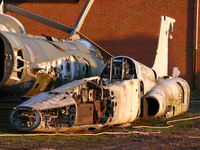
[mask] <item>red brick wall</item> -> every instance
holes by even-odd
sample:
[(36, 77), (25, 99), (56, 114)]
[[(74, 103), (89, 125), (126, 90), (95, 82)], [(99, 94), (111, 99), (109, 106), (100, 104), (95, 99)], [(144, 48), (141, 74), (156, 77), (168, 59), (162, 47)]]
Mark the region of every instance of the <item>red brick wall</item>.
[[(157, 43), (160, 24), (160, 15), (166, 15), (176, 19), (173, 35), (174, 39), (170, 41), (169, 58), (169, 70), (171, 74), (172, 67), (176, 66), (180, 69), (182, 76), (188, 81), (191, 86), (193, 86), (193, 59), (192, 55), (193, 45), (194, 9), (194, 2), (190, 0), (183, 0), (179, 1), (171, 0), (119, 0), (96, 0), (81, 30), (81, 32), (85, 34), (114, 55), (127, 55), (132, 57), (148, 66), (152, 66), (154, 60)], [(80, 0), (80, 2), (71, 4), (63, 3), (27, 3), (19, 4), (20, 7), (41, 15), (62, 23), (68, 25), (72, 26), (80, 12), (86, 0)], [(37, 34), (47, 34), (58, 37), (63, 37), (67, 34), (64, 33), (40, 24), (34, 21), (16, 15), (19, 20), (23, 23), (26, 28), (28, 33)]]

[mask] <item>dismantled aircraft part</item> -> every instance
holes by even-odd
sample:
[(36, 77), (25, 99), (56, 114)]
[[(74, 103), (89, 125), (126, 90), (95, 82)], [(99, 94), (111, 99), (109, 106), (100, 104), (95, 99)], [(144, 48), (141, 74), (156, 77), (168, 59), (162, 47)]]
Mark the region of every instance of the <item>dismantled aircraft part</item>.
[[(100, 75), (105, 65), (104, 62), (112, 56), (99, 46), (82, 34), (78, 32), (82, 24), (84, 19), (92, 4), (90, 0), (89, 0), (86, 5), (76, 24), (79, 26), (73, 28), (81, 36), (75, 40), (63, 39), (58, 39), (47, 35), (39, 36), (27, 35), (23, 26), (18, 20), (11, 16), (3, 14), (0, 15), (0, 35), (1, 45), (3, 50), (0, 55), (1, 61), (0, 68), (1, 66), (0, 75), (0, 89), (2, 94), (7, 95), (19, 95), (34, 96), (47, 89), (51, 89), (76, 79), (80, 79), (93, 76)], [(11, 5), (5, 5), (6, 10), (25, 16), (66, 32), (70, 34), (73, 29), (66, 26), (29, 12)], [(44, 81), (45, 86), (39, 86), (37, 83), (41, 81), (41, 77), (46, 75), (50, 79)], [(18, 90), (13, 91), (16, 87)]]
[(73, 29), (69, 27), (60, 23), (58, 23), (54, 21), (48, 19), (44, 17), (34, 14), (30, 12), (14, 6), (9, 4), (5, 5), (5, 10), (8, 11), (13, 12), (20, 15), (27, 17), (42, 23), (47, 25), (50, 26), (51, 26), (60, 30), (64, 32), (70, 33), (72, 30)]
[(21, 23), (20, 21), (13, 17), (9, 15), (5, 14), (0, 14), (0, 29), (1, 31), (12, 32), (17, 33), (26, 34), (25, 28), (24, 27)]
[(167, 79), (161, 79), (153, 89), (143, 97), (143, 117), (147, 118), (149, 117), (153, 117), (157, 118), (158, 117), (169, 118), (185, 113), (188, 109), (189, 105), (190, 93), (190, 89), (188, 83), (184, 80), (180, 78), (171, 78)]
[(19, 85), (18, 95), (24, 94), (25, 88), (21, 85), (26, 82), (34, 80), (41, 74), (47, 74), (53, 79), (57, 78), (63, 80), (63, 83), (77, 79), (98, 75), (100, 75), (104, 67), (104, 61), (102, 56), (98, 49), (94, 46), (88, 42), (83, 40), (67, 41), (62, 42), (56, 41), (50, 41), (36, 37), (8, 32), (1, 31), (0, 36), (1, 43), (3, 51), (2, 50), (1, 56), (3, 61), (1, 63), (1, 88), (3, 91), (5, 86), (6, 88), (5, 94), (13, 92), (9, 91), (9, 87)]
[(14, 68), (14, 51), (13, 53), (12, 48), (8, 40), (4, 35), (0, 33), (0, 48), (1, 46), (0, 58), (1, 62), (0, 60), (0, 86), (3, 86), (5, 82), (9, 79), (10, 75), (11, 75)]
[(157, 73), (158, 77), (168, 76), (168, 42), (171, 37), (172, 37), (170, 32), (174, 31), (173, 30), (173, 28), (175, 21), (175, 19), (165, 16), (161, 16), (161, 21), (160, 32), (159, 39), (158, 43), (157, 52), (154, 63), (153, 68), (152, 66), (153, 70)]
[(87, 15), (89, 11), (92, 6), (92, 5), (94, 2), (94, 0), (87, 0), (85, 7), (83, 8), (81, 13), (74, 26), (73, 29), (70, 34), (69, 37), (70, 38), (71, 38), (72, 40), (73, 36), (75, 36), (77, 32), (79, 32)]
[(111, 93), (114, 98), (112, 101), (113, 105), (113, 116), (109, 118), (109, 122), (107, 122), (107, 125), (114, 125), (127, 123), (135, 121), (139, 116), (140, 114), (140, 96), (141, 98), (140, 91), (140, 82), (136, 79), (130, 79), (132, 80), (127, 80), (122, 82), (118, 82), (105, 86)]
[(136, 79), (140, 80), (140, 88), (142, 93), (147, 93), (155, 84), (157, 80), (157, 76), (154, 70), (153, 70), (129, 57), (125, 56), (119, 56), (112, 58), (110, 63), (108, 63), (101, 75), (104, 78), (109, 78), (109, 82), (111, 83), (113, 82), (127, 80), (132, 79)]
[[(38, 76), (33, 86), (32, 87), (24, 96), (29, 97), (35, 96), (36, 95), (46, 90), (48, 86), (53, 80), (53, 78), (52, 78), (47, 74), (42, 74), (38, 75)], [(49, 88), (51, 88), (50, 86)]]
[(35, 109), (28, 107), (18, 107), (12, 112), (11, 116), (13, 116), (11, 120), (10, 118), (11, 124), (15, 125), (15, 128), (19, 130), (24, 131), (32, 130), (36, 129), (41, 122), (41, 114)]
[(174, 67), (172, 73), (172, 77), (179, 77), (180, 73), (180, 69), (179, 71), (178, 67)]
[[(167, 118), (179, 115), (187, 111), (189, 104), (189, 98), (190, 90), (186, 81), (176, 77), (180, 74), (175, 69), (172, 77), (168, 77), (168, 41), (170, 36), (170, 32), (173, 27), (175, 20), (166, 16), (162, 16), (159, 41), (156, 58), (152, 69), (140, 63), (129, 57), (123, 56), (114, 57), (85, 36), (79, 32), (85, 18), (94, 0), (88, 0), (73, 29), (64, 25), (34, 14), (11, 5), (6, 5), (7, 10), (30, 18), (65, 32), (70, 33), (68, 39), (59, 39), (46, 35), (40, 36), (26, 35), (23, 27), (16, 19), (6, 15), (0, 15), (0, 44), (2, 50), (0, 54), (0, 85), (0, 92), (4, 94), (25, 95), (28, 100), (16, 107), (10, 115), (11, 124), (17, 129), (21, 131), (26, 131), (38, 130), (40, 131), (49, 130), (73, 129), (92, 128), (117, 125), (131, 123), (141, 116), (145, 118)], [(7, 20), (8, 26), (4, 22), (3, 20)], [(110, 62), (107, 61), (111, 58)]]
[[(52, 27), (62, 31), (66, 32), (70, 34), (74, 29), (65, 25), (56, 22), (51, 20), (44, 17), (42, 17), (36, 14), (34, 14), (30, 12), (14, 6), (9, 4), (7, 4), (5, 8), (6, 8), (6, 11), (8, 11), (21, 15), (30, 19), (32, 19), (44, 24)], [(78, 35), (75, 34), (72, 38), (72, 40), (76, 40), (80, 38), (91, 43), (96, 49), (98, 49), (104, 58), (105, 59), (109, 59), (113, 56), (112, 55), (100, 46), (88, 38), (88, 37), (81, 33), (76, 30), (76, 32)], [(82, 17), (83, 16), (80, 16), (78, 20), (82, 22), (83, 24)], [(87, 3), (91, 3), (90, 0), (87, 1), (86, 5), (87, 7)], [(85, 9), (85, 11), (90, 11), (87, 9)], [(79, 24), (79, 23), (77, 20), (77, 24)], [(83, 15), (84, 18), (86, 14), (85, 15)], [(75, 39), (74, 37), (75, 35), (76, 37)], [(89, 5), (88, 5), (89, 7), (91, 6)], [(82, 13), (84, 13), (83, 11)], [(79, 28), (80, 30), (80, 27)]]
[(133, 60), (127, 57), (122, 57), (124, 56), (120, 57), (121, 56), (117, 57), (111, 59), (112, 61), (110, 66), (106, 68), (108, 73), (111, 73), (109, 74), (110, 78), (112, 84), (113, 81), (111, 80), (121, 80), (121, 81), (130, 79), (134, 78), (136, 79), (137, 77), (135, 64)]
[[(129, 80), (122, 82), (116, 82), (111, 84), (105, 85), (101, 78), (97, 77), (90, 78), (74, 81), (59, 87), (49, 92), (43, 93), (40, 94), (19, 105), (17, 108), (33, 108), (33, 110), (37, 110), (41, 115), (41, 122), (36, 129), (42, 130), (53, 129), (57, 129), (73, 127), (85, 125), (107, 125), (111, 126), (117, 124), (132, 122), (138, 118), (140, 113), (140, 91), (139, 87), (140, 82), (135, 79)], [(10, 117), (11, 120), (16, 120), (15, 110)], [(11, 121), (13, 127), (18, 125)], [(33, 130), (32, 128), (26, 130), (29, 131)], [(23, 129), (20, 131), (25, 131)], [(16, 128), (21, 130), (17, 127)]]
[(0, 14), (4, 14), (4, 1), (2, 0), (0, 6)]
[[(72, 82), (68, 84), (62, 86), (49, 92), (44, 93), (40, 94), (25, 102), (18, 106), (17, 108), (32, 108), (40, 112), (41, 116), (41, 120), (42, 120), (40, 124), (36, 127), (40, 129), (45, 129), (69, 127), (73, 125), (85, 125), (97, 123), (102, 122), (106, 123), (108, 115), (106, 119), (105, 114), (109, 115), (105, 107), (108, 107), (107, 103), (108, 97), (109, 99), (109, 94), (104, 94), (108, 91), (104, 89), (96, 84), (98, 78), (94, 80), (89, 81), (81, 80)], [(14, 111), (11, 116), (11, 122), (18, 130), (18, 124), (14, 124), (19, 122), (14, 121), (19, 118), (18, 116), (18, 112)], [(23, 128), (23, 125), (21, 131), (28, 130)], [(94, 101), (99, 101), (99, 105), (98, 103)], [(33, 130), (31, 127), (29, 130)]]

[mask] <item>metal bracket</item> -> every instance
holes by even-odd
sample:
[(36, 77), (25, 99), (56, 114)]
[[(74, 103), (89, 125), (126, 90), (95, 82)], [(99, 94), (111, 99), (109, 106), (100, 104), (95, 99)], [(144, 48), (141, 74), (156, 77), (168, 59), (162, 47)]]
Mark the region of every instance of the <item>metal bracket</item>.
[(73, 36), (76, 35), (77, 32), (79, 32), (82, 26), (87, 15), (89, 11), (92, 6), (92, 5), (94, 2), (94, 0), (87, 0), (86, 4), (81, 13), (74, 26), (72, 31), (71, 32), (69, 36), (69, 39), (72, 39)]

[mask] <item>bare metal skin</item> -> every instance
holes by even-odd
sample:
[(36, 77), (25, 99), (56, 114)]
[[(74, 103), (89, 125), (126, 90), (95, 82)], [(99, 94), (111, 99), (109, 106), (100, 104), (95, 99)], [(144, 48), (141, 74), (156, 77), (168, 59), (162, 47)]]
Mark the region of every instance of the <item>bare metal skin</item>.
[(182, 114), (188, 110), (190, 90), (187, 82), (183, 79), (178, 77), (180, 72), (175, 68), (172, 76), (168, 76), (168, 42), (175, 20), (166, 16), (161, 16), (161, 24), (160, 33), (156, 57), (152, 69), (146, 66), (129, 57), (125, 56), (112, 57), (109, 53), (83, 35), (79, 31), (89, 10), (95, 0), (88, 0), (85, 6), (73, 28), (68, 27), (64, 25), (21, 9), (11, 5), (6, 5), (5, 8), (9, 11), (25, 16), (66, 32), (70, 35), (64, 39), (59, 39), (46, 35), (42, 36), (28, 35), (23, 26), (18, 20), (10, 16), (3, 14), (3, 5), (1, 5), (0, 26), (0, 44), (1, 48), (0, 57), (2, 61), (0, 61), (0, 92), (6, 95), (11, 94), (21, 96), (26, 96), (28, 100), (16, 107), (10, 115), (11, 124), (17, 129), (21, 131), (75, 131), (88, 128), (97, 128), (130, 123), (140, 118), (168, 118)]
[[(77, 80), (59, 87), (49, 92), (42, 93), (32, 98), (18, 106), (16, 108), (11, 115), (11, 122), (15, 128), (21, 131), (48, 131), (46, 132), (55, 131), (76, 131), (93, 128), (101, 128), (105, 126), (110, 126), (131, 123), (140, 117), (145, 118), (168, 118), (182, 114), (188, 110), (189, 102), (189, 87), (186, 81), (177, 77), (169, 77), (165, 79), (156, 79), (154, 75), (154, 81), (150, 78), (146, 78), (145, 80), (138, 75), (138, 68), (142, 64), (139, 64), (131, 58), (123, 56), (119, 56), (112, 59), (112, 73), (109, 72), (111, 66), (109, 63), (103, 72), (101, 77), (94, 77)], [(147, 80), (152, 83), (152, 88), (146, 92), (142, 83)]]
[[(105, 61), (110, 59), (111, 55), (96, 44), (91, 41), (81, 33), (78, 33), (87, 13), (82, 12), (79, 18), (82, 23), (80, 25), (77, 20), (77, 25), (73, 28), (68, 27), (24, 10), (11, 5), (5, 5), (5, 10), (20, 14), (57, 28), (70, 34), (68, 38), (55, 38), (47, 35), (39, 36), (27, 34), (23, 25), (14, 17), (2, 13), (0, 16), (0, 43), (1, 47), (0, 58), (2, 58), (0, 64), (0, 88), (1, 96), (8, 95), (15, 95), (19, 96), (23, 95), (29, 97), (34, 96), (42, 92), (56, 87), (73, 80), (100, 75), (105, 65)], [(1, 10), (3, 10), (4, 6), (2, 3)], [(86, 6), (91, 5), (89, 1)], [(81, 18), (81, 16), (85, 17)]]

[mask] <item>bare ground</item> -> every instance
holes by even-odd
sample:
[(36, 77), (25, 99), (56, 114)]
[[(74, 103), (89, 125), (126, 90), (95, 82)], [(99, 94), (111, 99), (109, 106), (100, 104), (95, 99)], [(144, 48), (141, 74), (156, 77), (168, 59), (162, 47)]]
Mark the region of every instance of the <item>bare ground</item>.
[(126, 149), (154, 150), (161, 149), (165, 150), (169, 149), (170, 150), (175, 149), (180, 150), (184, 149), (185, 150), (193, 150), (200, 149), (200, 128), (194, 128), (187, 131), (181, 132), (162, 133), (156, 134), (151, 133), (148, 135), (115, 135), (91, 136), (77, 136), (73, 137), (65, 136), (48, 136), (26, 137), (7, 137), (1, 138), (0, 143), (0, 149), (5, 150), (9, 149), (38, 150), (43, 150), (50, 149), (52, 150), (57, 149), (61, 150), (68, 149), (87, 149), (109, 150), (122, 149), (128, 150)]

